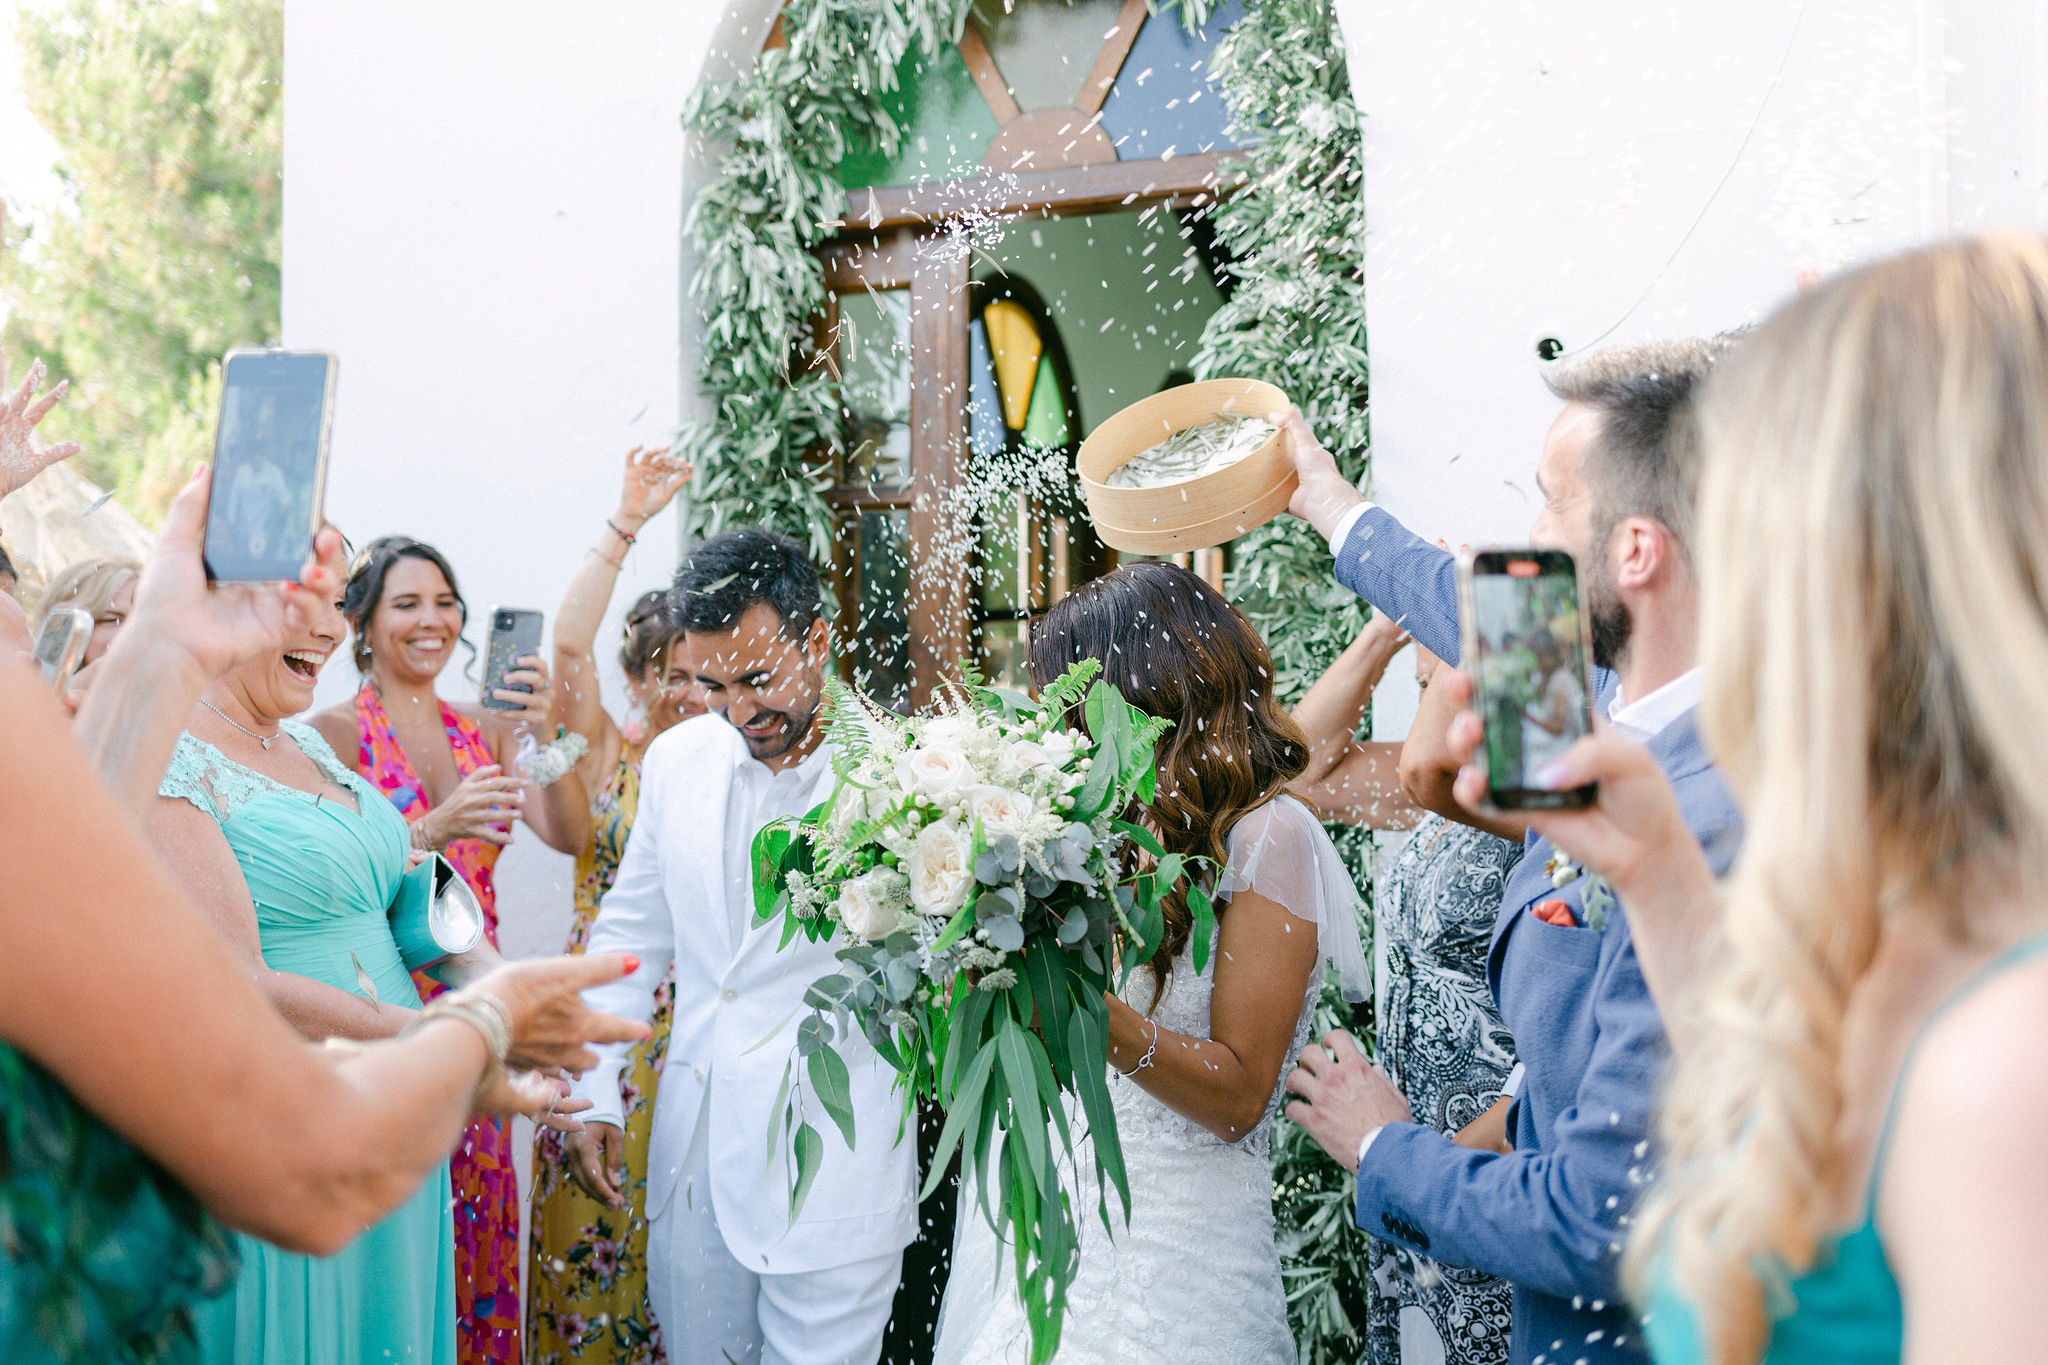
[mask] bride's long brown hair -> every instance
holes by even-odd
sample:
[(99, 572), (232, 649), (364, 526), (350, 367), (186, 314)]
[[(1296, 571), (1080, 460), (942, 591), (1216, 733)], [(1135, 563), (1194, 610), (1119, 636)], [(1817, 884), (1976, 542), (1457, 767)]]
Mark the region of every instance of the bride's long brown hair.
[[(1203, 579), (1171, 562), (1138, 560), (1075, 590), (1031, 625), (1028, 654), (1033, 683), (1043, 688), (1085, 657), (1100, 661), (1104, 678), (1140, 711), (1174, 722), (1159, 742), (1157, 793), (1145, 813), (1168, 852), (1210, 858), (1219, 869), (1226, 861), (1225, 835), (1244, 814), (1268, 802), (1307, 767), (1306, 735), (1274, 698), (1272, 661), (1264, 643), (1245, 618)], [(1157, 1000), (1163, 994), (1173, 962), (1188, 944), (1193, 919), (1178, 889), (1165, 903), (1165, 937), (1151, 963)]]

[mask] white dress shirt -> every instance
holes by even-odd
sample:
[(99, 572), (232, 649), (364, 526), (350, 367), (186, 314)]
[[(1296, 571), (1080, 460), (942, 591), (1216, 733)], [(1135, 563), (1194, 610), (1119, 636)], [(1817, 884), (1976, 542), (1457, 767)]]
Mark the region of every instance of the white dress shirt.
[(1699, 705), (1703, 695), (1703, 675), (1700, 668), (1693, 667), (1633, 702), (1626, 702), (1619, 688), (1609, 700), (1608, 719), (1615, 728), (1638, 742), (1647, 742), (1687, 712)]

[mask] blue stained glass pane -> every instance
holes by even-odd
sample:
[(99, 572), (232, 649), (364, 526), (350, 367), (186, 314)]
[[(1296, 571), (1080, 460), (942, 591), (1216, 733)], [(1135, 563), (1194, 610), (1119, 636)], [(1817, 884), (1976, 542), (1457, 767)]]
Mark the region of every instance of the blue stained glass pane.
[(978, 315), (970, 325), (969, 447), (973, 456), (986, 458), (998, 455), (1005, 449), (1005, 429), (1001, 416), (1001, 404), (985, 328)]
[(1232, 149), (1243, 144), (1226, 132), (1230, 114), (1219, 88), (1208, 80), (1207, 58), (1216, 41), (1244, 16), (1243, 0), (1222, 0), (1202, 29), (1190, 34), (1175, 12), (1150, 17), (1143, 25), (1102, 108), (1101, 126), (1118, 148), (1118, 160), (1125, 162)]

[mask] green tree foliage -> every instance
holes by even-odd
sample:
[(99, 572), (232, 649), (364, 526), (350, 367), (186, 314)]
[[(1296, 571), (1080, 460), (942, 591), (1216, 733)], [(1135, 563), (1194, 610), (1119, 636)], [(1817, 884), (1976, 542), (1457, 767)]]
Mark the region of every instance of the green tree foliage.
[[(1362, 265), (1364, 240), (1363, 169), (1359, 122), (1332, 0), (1250, 0), (1245, 18), (1221, 39), (1211, 65), (1242, 137), (1252, 141), (1249, 186), (1221, 202), (1214, 216), (1219, 238), (1230, 249), (1238, 287), (1207, 324), (1194, 368), (1198, 376), (1263, 378), (1291, 396), (1349, 477), (1362, 484), (1369, 471), (1368, 373)], [(1354, 1180), (1295, 1125), (1284, 1120), (1275, 1124), (1273, 1147), (1276, 1230), (1282, 1253), (1290, 1316), (1302, 1365), (1338, 1365), (1362, 1351), (1368, 1238), (1354, 1223)], [(1329, 549), (1306, 523), (1284, 516), (1234, 542), (1226, 588), (1271, 647), (1279, 695), (1291, 706), (1328, 667), (1368, 619), (1366, 606), (1331, 577)], [(1370, 1041), (1374, 1024), (1370, 1002), (1353, 1007), (1328, 985), (1317, 1011), (1316, 1037), (1338, 1026)], [(1366, 889), (1371, 885), (1367, 837), (1362, 831), (1331, 828)]]
[(0, 293), (10, 313), (2, 338), (9, 356), (43, 355), (55, 378), (70, 378), (72, 393), (45, 423), (50, 438), (80, 440), (82, 472), (118, 491), (129, 508), (152, 520), (210, 448), (221, 354), (232, 346), (270, 343), (279, 333), (280, 299), (282, 0), (70, 0), (66, 5), (20, 10), (16, 31), (26, 100), (57, 143), (64, 202), (47, 221), (23, 224), (10, 212), (0, 247)]

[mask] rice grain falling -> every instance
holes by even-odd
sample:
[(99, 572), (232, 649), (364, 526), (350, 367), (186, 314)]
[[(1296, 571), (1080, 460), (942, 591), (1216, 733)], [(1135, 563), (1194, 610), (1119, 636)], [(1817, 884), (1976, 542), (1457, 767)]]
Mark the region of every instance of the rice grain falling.
[(1108, 488), (1137, 489), (1160, 487), (1207, 475), (1241, 461), (1261, 447), (1277, 430), (1269, 420), (1244, 416), (1223, 416), (1176, 431), (1110, 472), (1103, 482)]

